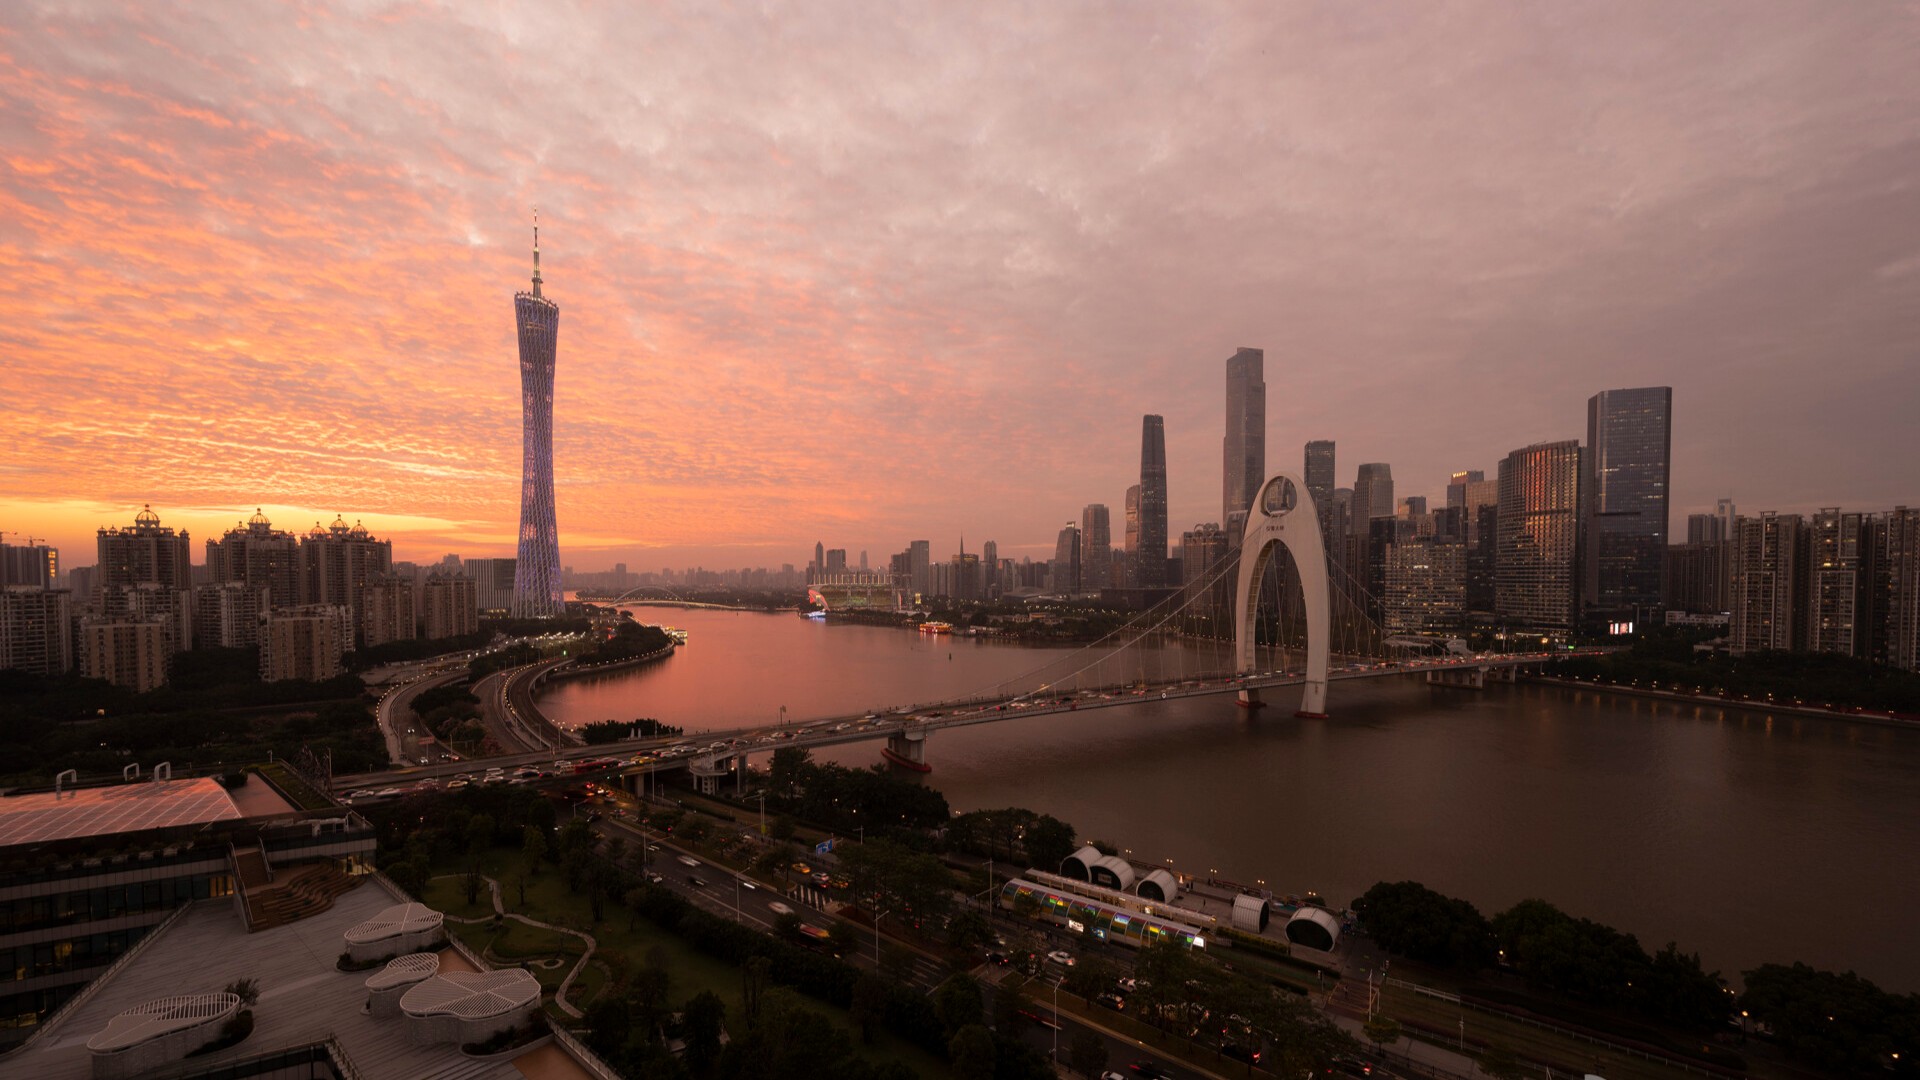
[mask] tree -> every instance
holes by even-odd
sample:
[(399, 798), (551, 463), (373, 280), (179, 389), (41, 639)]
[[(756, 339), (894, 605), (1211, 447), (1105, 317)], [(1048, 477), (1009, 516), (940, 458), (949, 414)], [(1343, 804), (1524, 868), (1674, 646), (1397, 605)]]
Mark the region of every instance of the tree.
[(958, 950), (969, 951), (982, 947), (992, 936), (992, 929), (987, 919), (979, 910), (969, 907), (954, 914), (947, 923), (947, 939), (949, 944)]
[(811, 762), (810, 752), (803, 748), (791, 746), (782, 746), (774, 751), (770, 761), (768, 777), (771, 790), (782, 798), (792, 798), (796, 794), (804, 771)]
[(1075, 1033), (1070, 1043), (1069, 1060), (1072, 1068), (1084, 1076), (1093, 1077), (1105, 1069), (1109, 1056), (1105, 1039), (1092, 1029), (1082, 1028)]
[(836, 955), (844, 955), (854, 951), (858, 945), (857, 934), (853, 926), (841, 920), (835, 919), (828, 924), (829, 941)]
[(467, 904), (471, 906), (476, 905), (483, 883), (483, 878), (476, 867), (471, 867), (463, 874), (462, 878)]
[(1075, 832), (1072, 826), (1043, 813), (1026, 826), (1023, 846), (1031, 863), (1051, 873), (1058, 873), (1062, 862), (1076, 850)]
[(1022, 1011), (1030, 1011), (1030, 1001), (1022, 985), (1009, 980), (998, 985), (994, 991), (992, 1011), (994, 1030), (1004, 1034), (1012, 1034), (1022, 1021)]
[(1445, 896), (1412, 881), (1376, 884), (1356, 903), (1368, 933), (1387, 950), (1439, 967), (1477, 967), (1493, 960), (1493, 927), (1470, 903)]
[(1895, 1075), (1913, 1076), (1917, 1071), (1914, 1047), (1920, 1044), (1920, 994), (1893, 995), (1854, 973), (1835, 974), (1795, 962), (1792, 966), (1768, 964), (1744, 973), (1745, 990), (1738, 1007), (1772, 1029), (1776, 1043), (1793, 1058), (1842, 1075), (1871, 1075), (1891, 1061), (1898, 1067)]
[(1392, 1045), (1401, 1037), (1402, 1029), (1398, 1021), (1383, 1014), (1377, 1014), (1364, 1022), (1363, 1030), (1369, 1040), (1379, 1049)]
[(853, 987), (849, 1009), (849, 1017), (859, 1031), (861, 1042), (866, 1045), (871, 1042), (874, 1024), (883, 1017), (889, 984), (876, 974), (862, 971), (857, 977)]
[(257, 980), (252, 978), (244, 978), (228, 984), (225, 988), (225, 992), (236, 995), (240, 1000), (243, 1008), (249, 1008), (258, 1003), (259, 991)]
[(649, 894), (644, 886), (636, 886), (627, 890), (623, 896), (623, 902), (629, 911), (629, 931), (633, 930), (637, 924), (639, 913)]
[(719, 1055), (724, 1024), (725, 1006), (721, 999), (710, 990), (703, 990), (688, 1001), (683, 1008), (683, 1021), (687, 1039), (685, 1056), (688, 1069), (696, 1076), (708, 1076)]
[(1482, 1054), (1480, 1061), (1480, 1071), (1497, 1080), (1522, 1080), (1526, 1073), (1514, 1052), (1502, 1042), (1492, 1042)]
[(984, 1025), (974, 1024), (957, 1030), (949, 1041), (948, 1050), (955, 1074), (963, 1080), (991, 1080), (994, 1074), (995, 1045), (993, 1034)]
[(934, 992), (934, 1005), (949, 1037), (966, 1027), (982, 1024), (984, 1020), (984, 1004), (980, 985), (971, 975), (958, 974), (942, 983)]
[(748, 1024), (755, 1024), (760, 1017), (762, 1001), (768, 984), (771, 966), (770, 960), (765, 955), (756, 955), (748, 958), (742, 966), (742, 995), (743, 1009)]

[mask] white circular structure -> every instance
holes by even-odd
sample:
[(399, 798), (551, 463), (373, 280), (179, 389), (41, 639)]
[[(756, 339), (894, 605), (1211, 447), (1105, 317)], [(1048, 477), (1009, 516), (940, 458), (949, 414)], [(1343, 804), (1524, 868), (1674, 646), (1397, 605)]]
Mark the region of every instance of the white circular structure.
[(483, 1041), (496, 1033), (523, 1024), (538, 1006), (541, 992), (538, 980), (523, 968), (512, 968), (481, 973), (453, 972), (435, 975), (409, 989), (400, 1000), (400, 1009), (406, 1016), (412, 1041), (416, 1043), (455, 1042), (463, 1043)]
[(1321, 908), (1306, 906), (1298, 909), (1285, 925), (1285, 934), (1289, 941), (1299, 946), (1324, 952), (1331, 952), (1338, 941), (1341, 933), (1340, 923), (1332, 914)]
[[(1329, 588), (1327, 559), (1317, 509), (1307, 488), (1289, 473), (1276, 473), (1267, 480), (1243, 531), (1239, 577), (1235, 595), (1235, 671), (1244, 676), (1257, 672), (1255, 625), (1259, 589), (1277, 544), (1291, 552), (1300, 577), (1307, 625), (1307, 665), (1302, 703), (1296, 715), (1315, 718), (1325, 717), (1329, 643)], [(1258, 689), (1242, 689), (1241, 701), (1250, 706), (1260, 703)]]
[(400, 999), (409, 988), (439, 973), (440, 959), (437, 953), (421, 952), (398, 957), (367, 978), (364, 985), (368, 991), (370, 1012), (377, 1016), (391, 1016), (400, 1013)]
[(92, 1054), (92, 1075), (100, 1080), (114, 1080), (146, 1074), (166, 1064), (183, 1059), (193, 1051), (219, 1037), (220, 1027), (240, 1010), (243, 1001), (233, 993), (221, 992), (174, 996), (147, 1002), (117, 1015), (86, 1043)]
[(348, 930), (343, 936), (347, 952), (353, 961), (364, 962), (396, 954), (417, 952), (440, 941), (443, 933), (444, 915), (418, 902), (389, 907), (376, 916)]
[(1144, 899), (1170, 904), (1176, 897), (1178, 892), (1178, 881), (1170, 871), (1159, 868), (1151, 870), (1137, 882), (1134, 892)]

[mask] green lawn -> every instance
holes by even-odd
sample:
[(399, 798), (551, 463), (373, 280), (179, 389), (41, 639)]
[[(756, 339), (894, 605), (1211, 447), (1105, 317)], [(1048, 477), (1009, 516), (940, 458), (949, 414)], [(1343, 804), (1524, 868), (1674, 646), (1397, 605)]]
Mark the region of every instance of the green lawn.
[[(663, 967), (671, 974), (671, 997), (679, 1003), (709, 989), (725, 1002), (730, 1024), (742, 1011), (742, 970), (699, 952), (662, 927), (634, 917), (623, 905), (608, 902), (603, 922), (593, 925), (587, 894), (569, 893), (563, 872), (549, 864), (527, 881), (524, 906), (514, 877), (524, 866), (518, 849), (497, 848), (481, 859), (481, 872), (501, 882), (504, 909), (558, 926), (590, 933), (598, 944), (594, 957), (614, 965), (642, 966), (653, 949), (661, 949)], [(450, 928), (477, 951), (502, 933), (509, 948), (523, 950), (544, 939), (555, 951), (545, 954), (572, 963), (581, 950), (578, 940), (508, 920), (502, 932), (486, 924), (449, 924)], [(457, 875), (465, 863), (436, 863), (424, 901), (436, 909), (456, 916), (490, 916), (494, 912), (484, 886), (477, 905), (467, 905), (463, 884)], [(899, 1062), (927, 1079), (952, 1075), (945, 1062), (885, 1032), (877, 1031), (872, 1045), (860, 1048), (861, 1055), (877, 1063)], [(583, 1010), (608, 981), (589, 964), (568, 1000)], [(806, 999), (809, 1006), (822, 1012), (858, 1042), (845, 1010), (814, 999)], [(550, 971), (532, 968), (546, 990), (556, 987), (569, 967)]]

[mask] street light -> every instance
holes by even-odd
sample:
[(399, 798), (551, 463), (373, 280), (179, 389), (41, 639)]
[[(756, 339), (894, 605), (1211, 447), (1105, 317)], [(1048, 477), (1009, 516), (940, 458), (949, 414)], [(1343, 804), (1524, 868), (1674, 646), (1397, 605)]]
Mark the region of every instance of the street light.
[(879, 966), (881, 961), (880, 951), (881, 947), (881, 933), (880, 928), (881, 920), (891, 912), (889, 911), (880, 913), (874, 918), (875, 941), (875, 958), (876, 970)]

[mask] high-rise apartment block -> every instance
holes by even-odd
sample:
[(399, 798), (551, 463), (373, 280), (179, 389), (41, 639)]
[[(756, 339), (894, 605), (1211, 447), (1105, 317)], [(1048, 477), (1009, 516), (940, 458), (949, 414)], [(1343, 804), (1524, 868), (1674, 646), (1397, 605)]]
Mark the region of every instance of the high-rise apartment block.
[(464, 561), (464, 573), (474, 581), (476, 604), (480, 612), (503, 614), (510, 610), (512, 595), (517, 572), (515, 558), (471, 558)]
[(368, 580), (362, 590), (359, 605), (354, 609), (358, 625), (358, 640), (362, 646), (371, 647), (401, 640), (415, 640), (417, 636), (414, 587), (409, 579), (396, 575), (385, 575)]
[(1766, 512), (1756, 517), (1735, 518), (1730, 579), (1730, 650), (1736, 654), (1775, 650), (1786, 651), (1799, 649), (1804, 642), (1804, 621), (1797, 616), (1805, 585), (1805, 521), (1801, 516)]
[(142, 694), (166, 684), (171, 641), (169, 624), (164, 619), (133, 616), (83, 618), (80, 629), (81, 674), (87, 678), (102, 679)]
[(257, 511), (248, 521), (227, 532), (219, 540), (208, 540), (206, 544), (206, 563), (209, 580), (216, 583), (234, 582), (268, 590), (270, 606), (292, 606), (301, 602), (299, 538), (290, 531), (276, 530), (262, 511)]
[(191, 550), (188, 533), (161, 526), (159, 517), (148, 505), (139, 513), (131, 527), (103, 527), (97, 531), (97, 587), (152, 584), (171, 589), (188, 589), (191, 585)]
[(1663, 589), (1663, 604), (1668, 610), (1698, 614), (1721, 613), (1729, 611), (1729, 542), (1716, 540), (1670, 546), (1665, 565), (1665, 585)]
[(1582, 447), (1576, 440), (1536, 444), (1510, 453), (1501, 463), (1498, 472), (1497, 540), (1495, 578), (1495, 614), (1520, 626), (1565, 631), (1574, 627), (1577, 576)]
[[(317, 524), (307, 535), (300, 547), (301, 597), (303, 604), (320, 604), (344, 607), (354, 614), (349, 626), (356, 624), (365, 608), (365, 591), (371, 582), (390, 576), (392, 571), (391, 542), (377, 539), (360, 523), (349, 528), (340, 517), (324, 530)], [(349, 649), (354, 643), (351, 635), (346, 644)]]
[(1920, 671), (1920, 508), (1899, 507), (1871, 517), (1868, 546), (1875, 564), (1869, 599), (1870, 618), (1875, 634), (1868, 656), (1904, 670)]
[(474, 582), (463, 574), (451, 574), (437, 570), (428, 576), (420, 592), (424, 637), (430, 641), (472, 634), (478, 630), (478, 610)]
[(260, 647), (261, 679), (267, 682), (290, 680), (324, 681), (342, 673), (342, 655), (352, 640), (353, 617), (350, 609), (342, 605), (316, 604), (272, 611), (262, 624)]
[[(1168, 509), (1169, 496), (1163, 416), (1149, 414), (1143, 417), (1140, 469), (1139, 522), (1138, 544), (1127, 549), (1135, 556), (1132, 583), (1144, 588), (1165, 587), (1169, 540)], [(1261, 422), (1264, 426), (1264, 388), (1261, 392)]]
[(1262, 349), (1240, 348), (1226, 363), (1226, 416), (1223, 443), (1223, 520), (1229, 533), (1229, 543), (1237, 546), (1245, 520), (1265, 476), (1266, 399), (1263, 369), (1264, 355)]
[(1668, 386), (1601, 391), (1588, 402), (1588, 439), (1584, 454), (1585, 474), (1582, 479), (1584, 504), (1583, 606), (1591, 622), (1630, 620), (1635, 612), (1660, 605), (1664, 560), (1668, 548), (1672, 391)]
[(260, 620), (272, 607), (270, 586), (229, 580), (200, 585), (193, 590), (193, 611), (192, 634), (195, 648), (238, 648), (258, 646)]
[(0, 587), (23, 586), (44, 589), (54, 588), (58, 582), (60, 569), (58, 550), (48, 545), (30, 542), (25, 544), (11, 544), (0, 542)]
[(1866, 514), (1841, 512), (1838, 508), (1825, 508), (1812, 516), (1807, 532), (1807, 542), (1804, 644), (1809, 651), (1863, 656), (1871, 630), (1865, 623), (1870, 609), (1868, 595), (1871, 575)]
[(558, 548), (553, 459), (553, 414), (559, 305), (542, 295), (537, 218), (534, 233), (532, 291), (515, 293), (514, 302), (518, 338), (523, 410), (523, 461), (519, 539), (511, 613), (515, 618), (551, 618), (563, 614), (562, 569)]
[(8, 585), (0, 588), (0, 669), (18, 670), (37, 675), (52, 676), (64, 674), (73, 668), (73, 596), (68, 590), (42, 588), (34, 585)]

